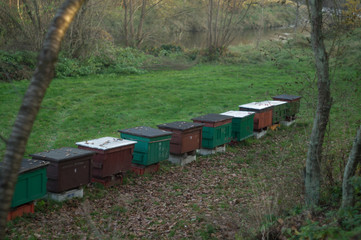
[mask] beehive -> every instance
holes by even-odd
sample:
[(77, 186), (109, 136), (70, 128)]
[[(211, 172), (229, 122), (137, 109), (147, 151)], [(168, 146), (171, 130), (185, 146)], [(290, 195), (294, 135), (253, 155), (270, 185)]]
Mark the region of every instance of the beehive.
[(244, 111), (228, 111), (220, 114), (233, 117), (232, 120), (232, 139), (235, 141), (241, 141), (248, 138), (253, 136), (254, 118), (255, 114), (254, 112)]
[(34, 159), (39, 160), (49, 161), (49, 165), (47, 169), (47, 175), (48, 179), (47, 186), (47, 190), (50, 192), (59, 193), (85, 185), (91, 182), (91, 167), (92, 157), (94, 154), (94, 152), (76, 148), (64, 147), (65, 148), (56, 149), (44, 152), (29, 155)]
[(282, 121), (286, 120), (290, 110), (290, 103), (289, 103), (285, 101), (276, 101), (268, 100), (270, 101), (265, 101), (261, 103), (269, 104), (273, 107), (272, 110), (272, 124), (277, 124), (281, 122)]
[(284, 101), (289, 102), (290, 104), (288, 115), (287, 117), (293, 119), (298, 112), (299, 112), (300, 106), (300, 102), (301, 96), (290, 95), (286, 94), (281, 94), (283, 95), (280, 95), (272, 97), (273, 100)]
[(239, 110), (244, 111), (250, 111), (255, 112), (254, 121), (254, 130), (256, 131), (260, 131), (272, 125), (272, 105), (268, 103), (265, 103), (254, 102), (246, 104), (240, 105), (239, 106)]
[(134, 148), (133, 158), (132, 163), (143, 165), (147, 166), (148, 165), (154, 164), (169, 158), (170, 139), (171, 139), (172, 132), (162, 130), (144, 126), (132, 128), (129, 129), (119, 130), (121, 137), (128, 140), (137, 141)]
[[(12, 208), (19, 206), (23, 204), (28, 203), (41, 198), (46, 194), (46, 185), (47, 181), (46, 172), (46, 168), (49, 164), (48, 162), (29, 159), (22, 159), (21, 165), (17, 181), (15, 188), (11, 205)], [(1, 168), (4, 167), (4, 163), (1, 161), (0, 166)]]
[(192, 118), (193, 122), (198, 123), (203, 123), (204, 125), (202, 132), (202, 148), (212, 149), (227, 143), (230, 142), (231, 138), (232, 117), (219, 114), (213, 114), (209, 114), (201, 116), (194, 118)]
[(132, 141), (128, 140), (115, 138), (111, 137), (103, 137), (101, 138), (75, 143), (77, 144), (79, 149), (89, 150), (97, 153), (93, 156), (92, 171), (92, 176), (98, 178), (102, 178), (116, 174), (121, 172), (125, 172), (131, 169), (132, 156), (136, 141)]
[(172, 132), (172, 137), (170, 141), (170, 153), (175, 154), (181, 154), (190, 152), (195, 150), (201, 148), (202, 140), (202, 128), (204, 124), (200, 123), (196, 123), (181, 121), (174, 122), (168, 123), (158, 125), (158, 128), (164, 130)]

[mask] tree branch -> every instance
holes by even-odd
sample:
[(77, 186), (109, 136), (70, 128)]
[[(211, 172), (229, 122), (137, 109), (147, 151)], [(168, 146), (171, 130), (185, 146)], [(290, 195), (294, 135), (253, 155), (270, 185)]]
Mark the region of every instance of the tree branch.
[(24, 155), (27, 142), (29, 137), (37, 114), (46, 91), (55, 73), (55, 64), (57, 60), (62, 40), (71, 22), (85, 0), (67, 0), (57, 12), (50, 26), (44, 42), (43, 48), (40, 52), (36, 69), (26, 92), (20, 109), (7, 144), (2, 168), (0, 168), (0, 238), (3, 239), (5, 235), (6, 220), (8, 211), (10, 207), (15, 186), (22, 159)]

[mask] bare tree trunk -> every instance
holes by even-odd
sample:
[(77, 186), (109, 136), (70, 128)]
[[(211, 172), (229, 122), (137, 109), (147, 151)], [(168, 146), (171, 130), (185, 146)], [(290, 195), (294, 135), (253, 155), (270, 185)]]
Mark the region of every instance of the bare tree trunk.
[(131, 46), (134, 46), (134, 24), (133, 26), (134, 20), (133, 4), (133, 0), (129, 0), (129, 24), (130, 38), (132, 42), (131, 41)]
[(139, 22), (137, 31), (136, 44), (137, 48), (139, 48), (141, 43), (142, 43), (143, 39), (142, 35), (143, 25), (145, 17), (146, 11), (146, 6), (147, 2), (146, 0), (142, 0), (142, 2), (141, 13)]
[(28, 138), (31, 132), (34, 121), (38, 112), (46, 91), (54, 75), (55, 70), (54, 66), (57, 60), (61, 42), (67, 30), (75, 15), (85, 0), (67, 0), (58, 11), (51, 24), (42, 49), (39, 54), (37, 67), (32, 78), (29, 86), (26, 92), (19, 112), (14, 124), (10, 138), (7, 141), (7, 146), (4, 158), (4, 168), (0, 168), (0, 239), (3, 239), (5, 235), (6, 220), (8, 211), (11, 203), (15, 185), (17, 180), (18, 172), (20, 168), (20, 164), (24, 154)]
[(296, 30), (298, 26), (300, 12), (299, 14), (300, 5), (300, 2), (297, 0), (296, 1), (296, 14), (295, 21), (294, 30)]
[(34, 0), (32, 1), (34, 6), (35, 11), (35, 15), (37, 19), (38, 28), (40, 35), (42, 32), (42, 27), (40, 18), (39, 7), (37, 1), (38, 0)]
[(123, 0), (124, 12), (124, 30), (125, 46), (129, 47), (127, 46), (129, 45), (128, 38), (129, 38), (128, 35), (128, 7), (127, 0)]
[(209, 6), (207, 7), (209, 7), (208, 11), (209, 9), (208, 16), (208, 48), (209, 50), (212, 46), (213, 39), (212, 36), (212, 29), (213, 13), (213, 0), (209, 0)]
[(361, 126), (360, 126), (357, 132), (356, 137), (354, 141), (352, 149), (350, 153), (346, 167), (344, 172), (342, 190), (342, 201), (341, 208), (351, 207), (353, 205), (354, 195), (353, 187), (351, 183), (350, 182), (350, 178), (354, 176), (356, 170), (357, 164), (361, 162)]
[(215, 16), (214, 28), (215, 29), (210, 31), (213, 31), (213, 43), (212, 45), (216, 47), (218, 47), (218, 20), (220, 5), (220, 0), (218, 0), (217, 5)]
[(320, 167), (322, 156), (322, 147), (325, 133), (329, 118), (329, 114), (332, 102), (330, 90), (329, 66), (328, 59), (324, 44), (322, 30), (322, 0), (311, 0), (307, 2), (310, 8), (309, 10), (312, 30), (311, 31), (311, 39), (315, 60), (316, 69), (318, 78), (318, 99), (317, 108), (310, 139), (306, 163), (306, 177), (305, 181), (306, 199), (306, 204), (311, 208), (319, 204), (321, 174)]

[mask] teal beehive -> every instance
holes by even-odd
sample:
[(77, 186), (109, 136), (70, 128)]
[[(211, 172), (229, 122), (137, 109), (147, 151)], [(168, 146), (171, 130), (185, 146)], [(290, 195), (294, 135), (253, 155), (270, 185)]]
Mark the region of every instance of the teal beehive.
[[(16, 184), (11, 205), (12, 208), (19, 206), (23, 204), (28, 203), (41, 198), (47, 193), (46, 188), (47, 181), (46, 168), (49, 163), (45, 161), (36, 160), (28, 159), (23, 159), (21, 165), (19, 172), (18, 179)], [(0, 167), (3, 167), (3, 163), (0, 163)]]
[(232, 117), (219, 114), (209, 114), (201, 116), (194, 118), (192, 118), (193, 122), (203, 123), (204, 125), (202, 132), (202, 148), (208, 149), (212, 149), (222, 145), (230, 142), (231, 139)]
[(223, 115), (234, 117), (232, 119), (232, 139), (235, 141), (241, 141), (253, 136), (254, 120), (255, 113), (254, 112), (246, 111), (228, 111), (220, 114)]
[(172, 133), (167, 131), (162, 130), (143, 126), (132, 128), (129, 129), (119, 130), (122, 138), (129, 140), (137, 141), (134, 148), (133, 157), (132, 163), (148, 166), (159, 162), (165, 160), (169, 159), (170, 145), (170, 141)]

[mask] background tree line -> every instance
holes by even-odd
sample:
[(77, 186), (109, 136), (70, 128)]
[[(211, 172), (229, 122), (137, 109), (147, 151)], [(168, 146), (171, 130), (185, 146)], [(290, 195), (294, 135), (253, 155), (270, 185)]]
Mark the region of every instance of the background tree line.
[[(109, 44), (141, 48), (147, 46), (156, 46), (178, 42), (185, 32), (206, 32), (209, 37), (208, 46), (212, 45), (227, 46), (231, 42), (233, 33), (240, 30), (250, 28), (256, 28), (263, 23), (259, 22), (261, 17), (257, 8), (262, 5), (258, 1), (247, 0), (242, 1), (232, 0), (200, 0), (196, 1), (184, 0), (180, 1), (170, 0), (124, 0), (120, 1), (108, 0), (101, 1), (89, 0), (82, 8), (69, 29), (62, 50), (73, 57), (88, 55), (94, 51), (99, 51)], [(1, 19), (0, 26), (0, 49), (7, 50), (25, 50), (38, 51), (43, 41), (48, 25), (62, 1), (36, 0), (2, 0), (0, 4)], [(263, 1), (262, 6), (268, 5), (270, 13), (264, 19), (267, 27), (278, 27), (293, 24), (294, 3), (288, 2), (289, 8), (277, 8), (282, 5), (274, 1)], [(247, 10), (252, 6), (256, 10), (247, 15)]]

